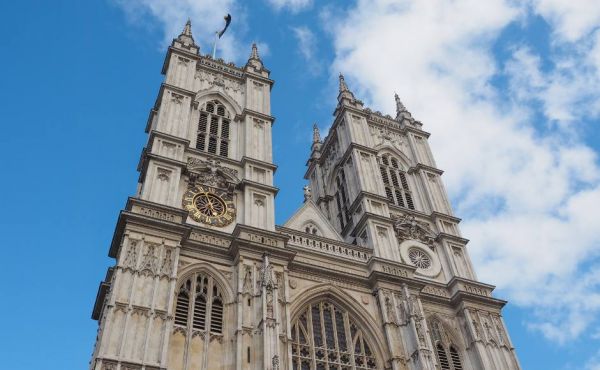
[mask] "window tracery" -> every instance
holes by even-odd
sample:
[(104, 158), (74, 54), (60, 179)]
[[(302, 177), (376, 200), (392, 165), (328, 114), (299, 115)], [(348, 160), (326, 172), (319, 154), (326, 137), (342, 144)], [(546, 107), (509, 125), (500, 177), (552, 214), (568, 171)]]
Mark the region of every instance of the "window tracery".
[(203, 273), (196, 273), (185, 281), (179, 288), (176, 299), (175, 316), (174, 325), (201, 331), (208, 330), (213, 333), (219, 334), (223, 334), (223, 298), (219, 288), (212, 277)]
[(303, 311), (297, 320), (293, 323), (291, 331), (292, 337), (292, 358), (294, 370), (323, 370), (327, 369), (334, 370), (365, 370), (377, 368), (375, 357), (367, 340), (362, 331), (348, 312), (328, 300), (312, 304)]
[(390, 203), (414, 210), (414, 203), (405, 172), (401, 168), (399, 161), (395, 158), (387, 154), (379, 157), (380, 171), (381, 177), (384, 184), (386, 195)]
[(206, 103), (201, 107), (196, 140), (196, 149), (213, 154), (227, 157), (228, 155), (230, 128), (230, 115), (224, 105), (217, 100), (213, 100)]

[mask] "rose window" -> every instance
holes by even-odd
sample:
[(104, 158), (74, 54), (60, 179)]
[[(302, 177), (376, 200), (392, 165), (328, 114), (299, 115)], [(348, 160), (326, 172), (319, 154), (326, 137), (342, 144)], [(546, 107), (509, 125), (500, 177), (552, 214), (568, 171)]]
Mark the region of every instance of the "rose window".
[(425, 252), (420, 249), (416, 248), (411, 248), (408, 253), (410, 261), (417, 267), (421, 269), (427, 269), (431, 267), (432, 263), (430, 256)]

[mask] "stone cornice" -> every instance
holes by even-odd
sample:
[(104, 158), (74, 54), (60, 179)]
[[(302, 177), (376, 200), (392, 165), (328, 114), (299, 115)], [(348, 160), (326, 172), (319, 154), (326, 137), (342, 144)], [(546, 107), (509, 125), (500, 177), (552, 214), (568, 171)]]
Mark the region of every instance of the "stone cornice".
[(246, 179), (242, 179), (240, 184), (242, 187), (249, 186), (260, 189), (267, 192), (273, 193), (273, 195), (277, 195), (278, 191), (279, 193), (279, 188), (272, 186), (264, 184), (259, 183), (251, 180)]
[(154, 142), (154, 138), (157, 137), (163, 138), (183, 145), (185, 148), (189, 147), (190, 143), (191, 142), (187, 139), (171, 135), (154, 129), (149, 132), (148, 145), (148, 152), (151, 152), (152, 146)]
[(270, 115), (269, 115), (245, 108), (244, 108), (242, 112), (239, 116), (240, 116), (240, 120), (243, 120), (247, 115), (264, 120), (270, 122), (272, 126), (273, 125), (275, 121), (275, 117)]
[(427, 172), (434, 173), (441, 176), (444, 172), (444, 171), (434, 167), (422, 163), (418, 163), (413, 167), (411, 169), (415, 168), (413, 169), (416, 170), (421, 170)]
[[(261, 81), (270, 85), (271, 90), (273, 88), (272, 87), (275, 83), (275, 81), (269, 78), (256, 73), (248, 69), (244, 69), (244, 77), (246, 78), (250, 77), (249, 78)], [(266, 72), (270, 73), (270, 71), (263, 67), (263, 68)]]
[(178, 235), (184, 240), (191, 229), (183, 224), (187, 216), (187, 212), (181, 209), (143, 200), (138, 198), (129, 197), (126, 204), (125, 209), (120, 212), (109, 251), (109, 257), (116, 258), (119, 250), (125, 227), (129, 223), (137, 224), (143, 226), (151, 226), (155, 229), (172, 233)]
[(171, 54), (175, 52), (176, 53), (196, 61), (198, 61), (201, 57), (197, 54), (181, 49), (172, 47), (174, 46), (170, 46), (167, 50), (161, 71), (161, 74), (166, 75), (169, 66)]
[(439, 241), (447, 239), (454, 241), (461, 244), (466, 245), (469, 241), (469, 240), (459, 236), (454, 235), (444, 232), (440, 232), (436, 237), (436, 241)]
[(433, 211), (431, 212), (431, 216), (434, 220), (441, 219), (442, 219), (454, 222), (459, 223), (462, 221), (461, 219), (455, 216), (446, 214), (437, 211)]
[(383, 258), (372, 256), (367, 266), (368, 272), (368, 279), (373, 287), (377, 281), (378, 282), (385, 281), (400, 284), (406, 284), (412, 288), (421, 289), (425, 286), (425, 283), (414, 278), (414, 274), (417, 269), (413, 266), (404, 264), (399, 262), (387, 260)]
[(244, 155), (241, 159), (240, 164), (243, 168), (248, 163), (268, 168), (268, 169), (272, 170), (273, 174), (275, 173), (278, 167), (278, 166), (272, 163), (267, 162), (253, 158), (245, 156)]

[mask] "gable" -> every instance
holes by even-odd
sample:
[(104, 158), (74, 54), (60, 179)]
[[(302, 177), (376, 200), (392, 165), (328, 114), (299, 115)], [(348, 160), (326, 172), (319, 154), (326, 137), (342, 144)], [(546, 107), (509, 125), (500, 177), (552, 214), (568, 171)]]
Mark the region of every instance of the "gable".
[(331, 224), (324, 214), (321, 211), (312, 200), (308, 200), (290, 217), (283, 226), (292, 229), (312, 234), (315, 229), (317, 230), (316, 235), (323, 237), (340, 241), (344, 240)]

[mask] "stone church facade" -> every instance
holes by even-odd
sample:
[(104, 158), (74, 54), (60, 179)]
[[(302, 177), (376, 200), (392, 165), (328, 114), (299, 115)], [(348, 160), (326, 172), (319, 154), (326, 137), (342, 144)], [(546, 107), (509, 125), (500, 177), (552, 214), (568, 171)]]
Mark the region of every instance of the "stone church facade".
[(506, 302), (492, 296), (493, 286), (478, 282), (452, 209), (428, 144), (428, 134), (396, 97), (396, 117), (369, 110), (355, 97), (340, 74), (338, 102), (330, 131), (323, 140), (315, 126), (312, 148), (307, 164), (303, 206), (282, 226), (275, 225), (275, 199), (278, 189), (273, 186), (272, 127), (270, 92), (273, 84), (254, 44), (247, 64), (241, 67), (200, 54), (189, 23), (168, 49), (162, 72), (166, 76), (147, 122), (148, 141), (139, 164), (139, 191), (120, 213), (109, 254), (116, 262), (100, 285), (92, 316), (100, 323), (90, 368), (94, 370), (310, 370), (422, 369), (433, 370), (506, 370), (521, 369), (500, 312)]

